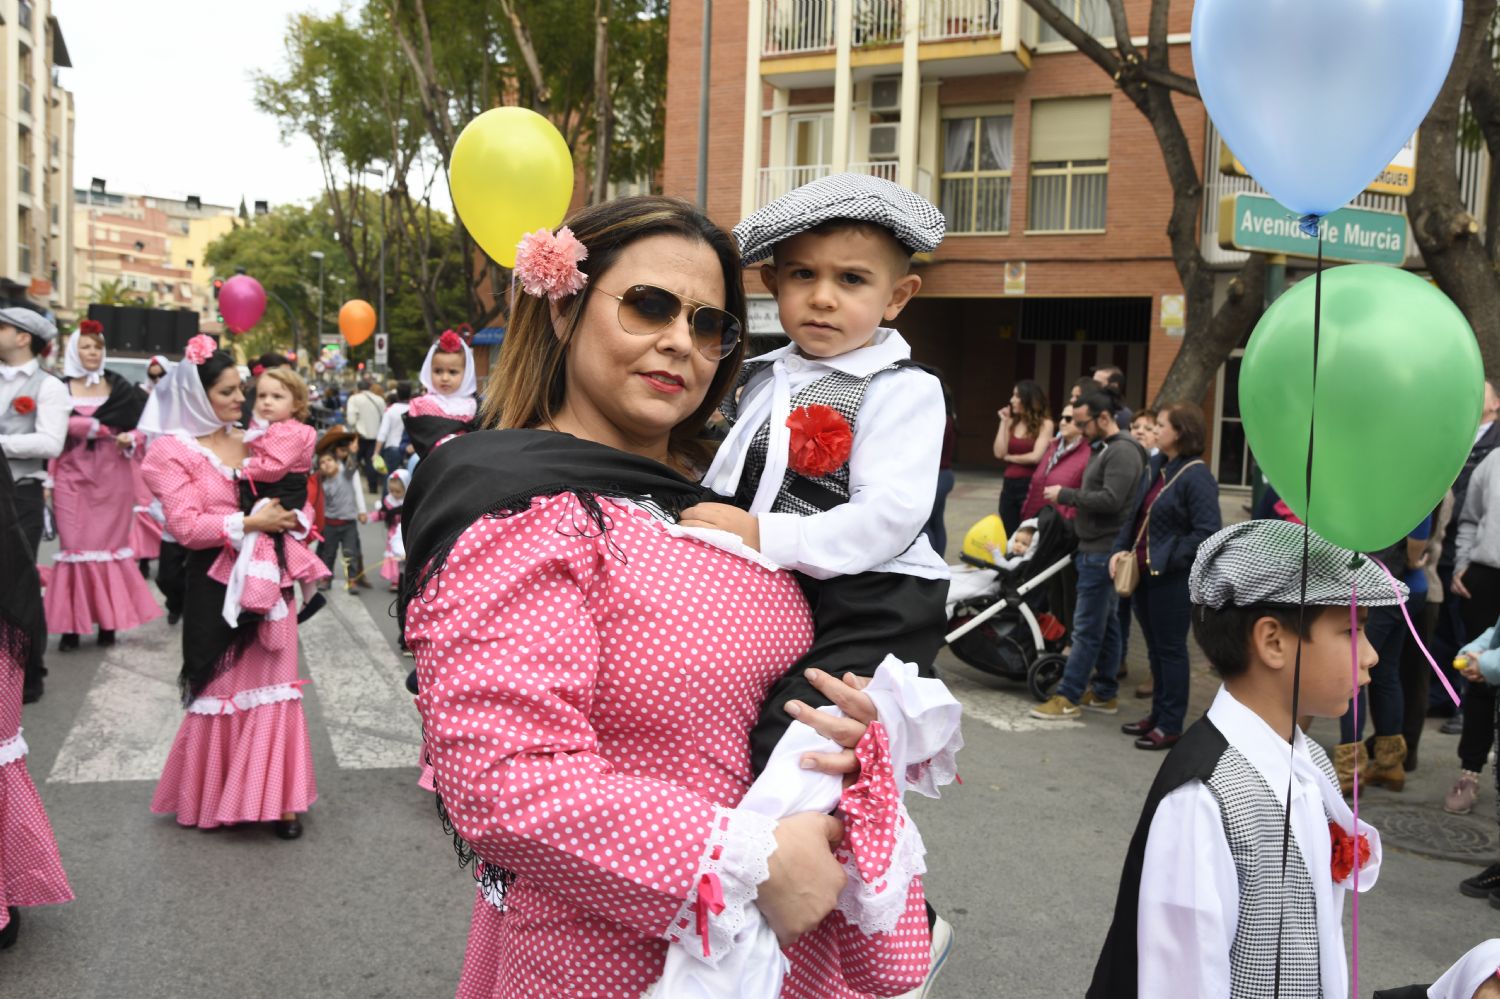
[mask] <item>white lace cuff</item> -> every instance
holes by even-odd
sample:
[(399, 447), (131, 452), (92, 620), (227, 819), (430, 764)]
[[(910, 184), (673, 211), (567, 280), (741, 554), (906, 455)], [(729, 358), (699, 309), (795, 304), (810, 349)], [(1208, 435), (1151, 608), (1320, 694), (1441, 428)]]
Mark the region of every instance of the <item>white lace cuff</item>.
[(775, 831), (776, 820), (754, 812), (716, 807), (710, 830), (689, 895), (662, 935), (669, 941), (683, 944), (683, 951), (713, 967), (731, 950), (737, 933), (751, 920), (760, 916), (753, 906), (759, 887), (769, 876), (769, 858), (776, 848)]
[(310, 681), (299, 680), (294, 682), (240, 691), (228, 698), (201, 696), (192, 701), (186, 709), (188, 713), (206, 715), (233, 714), (239, 711), (247, 711), (257, 707), (292, 700), (299, 700), (303, 698), (301, 687)]
[(18, 729), (12, 738), (0, 740), (0, 767), (24, 758), (28, 752), (28, 748), (22, 736), (22, 730)]
[(911, 789), (930, 797), (937, 797), (939, 787), (952, 782), (957, 773), (956, 754), (963, 746), (960, 724), (962, 708), (940, 679), (920, 677), (916, 666), (888, 656), (878, 668), (874, 678), (865, 691), (876, 704), (879, 719), (887, 729), (892, 763), (900, 792)]
[(905, 911), (911, 880), (925, 872), (925, 845), (915, 824), (902, 803), (899, 807), (898, 828), (890, 865), (884, 874), (871, 884), (862, 880), (855, 858), (843, 848), (836, 855), (846, 873), (847, 879), (836, 908), (866, 935), (893, 931)]
[(298, 541), (302, 541), (306, 539), (311, 530), (313, 525), (311, 520), (306, 515), (304, 509), (300, 508), (293, 511), (296, 515), (300, 527), (286, 532), (288, 536)]
[(224, 533), (229, 542), (235, 550), (239, 550), (243, 542), (245, 534), (244, 526), (245, 514), (237, 512), (225, 516), (223, 527)]

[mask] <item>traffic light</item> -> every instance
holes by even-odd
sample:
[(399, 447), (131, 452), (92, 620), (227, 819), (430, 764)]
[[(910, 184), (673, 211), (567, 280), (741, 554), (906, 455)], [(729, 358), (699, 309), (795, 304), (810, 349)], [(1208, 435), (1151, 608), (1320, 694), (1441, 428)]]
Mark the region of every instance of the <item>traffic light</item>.
[(212, 282), (213, 292), (213, 296), (216, 301), (219, 300), (220, 292), (224, 284), (224, 280), (216, 278)]

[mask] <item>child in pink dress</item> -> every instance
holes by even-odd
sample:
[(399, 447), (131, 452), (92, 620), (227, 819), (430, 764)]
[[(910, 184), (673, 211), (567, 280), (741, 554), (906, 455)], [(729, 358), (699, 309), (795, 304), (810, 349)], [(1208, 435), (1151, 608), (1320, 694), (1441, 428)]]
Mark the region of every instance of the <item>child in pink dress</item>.
[(401, 513), (407, 486), (410, 479), (410, 473), (403, 468), (390, 472), (387, 481), (387, 493), (382, 501), (381, 508), (372, 515), (371, 519), (385, 522), (387, 531), (387, 541), (380, 572), (381, 577), (388, 580), (390, 592), (398, 592), (405, 561), (405, 550), (401, 533)]
[(420, 381), (427, 393), (413, 399), (404, 418), (407, 432), (418, 455), (424, 458), (438, 444), (473, 429), (477, 408), (477, 382), (472, 351), (468, 343), (455, 331), (447, 330), (430, 348), (420, 374)]
[[(266, 370), (258, 378), (252, 424), (243, 439), (248, 453), (238, 473), (242, 512), (249, 513), (262, 504), (278, 498), (286, 509), (299, 510), (304, 506), (317, 431), (302, 421), (310, 414), (306, 383), (291, 368), (279, 367)], [(324, 601), (316, 594), (316, 584), (332, 574), (305, 542), (311, 525), (304, 522), (301, 530), (271, 537), (254, 532), (246, 538), (236, 559), (219, 558), (209, 576), (227, 585), (223, 613), (231, 627), (237, 626), (242, 612), (277, 618), (286, 612), (282, 592), (295, 583), (301, 587), (303, 602), (302, 621), (314, 614)]]

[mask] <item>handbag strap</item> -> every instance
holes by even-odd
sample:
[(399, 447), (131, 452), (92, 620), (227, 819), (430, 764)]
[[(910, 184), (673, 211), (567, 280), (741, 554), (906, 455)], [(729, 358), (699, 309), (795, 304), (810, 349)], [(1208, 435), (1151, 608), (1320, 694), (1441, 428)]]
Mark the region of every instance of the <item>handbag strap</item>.
[(1167, 490), (1187, 471), (1196, 465), (1205, 464), (1201, 459), (1194, 459), (1186, 464), (1176, 472), (1152, 501), (1151, 505), (1147, 507), (1142, 519), (1134, 544), (1131, 549), (1132, 553), (1139, 548), (1142, 539), (1145, 535), (1149, 525), (1150, 515), (1156, 503)]

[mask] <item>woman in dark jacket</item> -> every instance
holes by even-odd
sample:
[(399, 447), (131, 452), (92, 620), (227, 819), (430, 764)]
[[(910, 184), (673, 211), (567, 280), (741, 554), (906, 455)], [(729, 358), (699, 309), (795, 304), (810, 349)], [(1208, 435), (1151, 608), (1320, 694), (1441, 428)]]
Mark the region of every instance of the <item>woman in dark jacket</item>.
[(1192, 619), (1187, 580), (1200, 543), (1222, 527), (1217, 480), (1201, 458), (1206, 439), (1205, 421), (1199, 406), (1177, 404), (1164, 408), (1157, 417), (1159, 455), (1153, 457), (1142, 485), (1137, 516), (1120, 531), (1110, 565), (1112, 577), (1126, 558), (1136, 558), (1141, 576), (1132, 601), (1146, 643), (1154, 688), (1151, 714), (1139, 721), (1121, 726), (1126, 734), (1136, 736), (1135, 747), (1145, 750), (1163, 750), (1176, 743), (1182, 732), (1189, 699), (1188, 631)]

